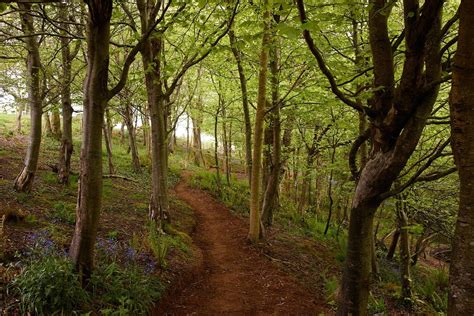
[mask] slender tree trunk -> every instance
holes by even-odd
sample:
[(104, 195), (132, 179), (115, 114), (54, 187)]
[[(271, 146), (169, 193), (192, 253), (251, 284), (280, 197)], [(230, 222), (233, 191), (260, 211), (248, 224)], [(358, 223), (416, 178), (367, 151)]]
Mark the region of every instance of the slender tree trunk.
[[(159, 222), (159, 227), (163, 227), (165, 220), (169, 222), (169, 206), (167, 182), (168, 176), (168, 145), (167, 128), (166, 126), (168, 114), (166, 107), (166, 97), (163, 93), (163, 84), (161, 76), (161, 57), (163, 45), (160, 38), (152, 37), (145, 42), (141, 51), (145, 76), (145, 81), (148, 99), (148, 105), (150, 113), (151, 129), (151, 149), (152, 171), (152, 194), (150, 206), (150, 218), (155, 221)], [(140, 8), (141, 14), (142, 30), (148, 29), (150, 21), (146, 12), (143, 12), (144, 8)]]
[(61, 140), (62, 136), (61, 127), (61, 123), (60, 125), (61, 120), (60, 116), (59, 109), (53, 109), (51, 115), (51, 125), (52, 129), (53, 137), (57, 139), (57, 140)]
[(400, 235), (400, 231), (397, 227), (397, 230), (394, 232), (390, 246), (387, 253), (386, 259), (388, 260), (392, 260), (394, 256)]
[(459, 207), (458, 215), (453, 243), (453, 251), (451, 256), (449, 297), (448, 304), (448, 315), (474, 315), (474, 181), (474, 53), (474, 24), (472, 20), (474, 13), (474, 1), (462, 0), (460, 8), (460, 22), (458, 46), (454, 62), (452, 88), (450, 98), (451, 125), (452, 145), (455, 161), (459, 171), (460, 184)]
[(328, 187), (329, 208), (328, 214), (324, 235), (326, 235), (329, 229), (332, 215), (333, 206), (334, 202), (332, 194), (333, 180), (333, 174), (334, 172), (333, 167), (335, 159), (336, 151), (336, 147), (333, 143), (333, 146), (331, 156), (331, 168)]
[(125, 142), (125, 126), (126, 124), (122, 122), (121, 124), (120, 133), (120, 143), (122, 146)]
[[(73, 109), (72, 107), (70, 87), (71, 83), (71, 63), (72, 61), (68, 38), (62, 36), (61, 40), (62, 76), (63, 74), (61, 89), (62, 119), (63, 117), (63, 131), (61, 139), (61, 143), (59, 159), (58, 178), (59, 183), (65, 184), (69, 184), (69, 179), (71, 164), (71, 158), (73, 151), (72, 126), (72, 119)], [(68, 15), (67, 5), (60, 5), (60, 13), (65, 20)], [(63, 33), (66, 33), (69, 27), (69, 23), (62, 23)]]
[(46, 110), (44, 113), (43, 111), (43, 120), (44, 124), (45, 136), (49, 137), (53, 136), (53, 133), (50, 118), (49, 114)]
[[(219, 105), (222, 117), (222, 130), (223, 134), (222, 137), (223, 141), (224, 161), (226, 176), (226, 182), (230, 187), (230, 176), (231, 178), (229, 151), (228, 138), (227, 123), (227, 119), (225, 105), (225, 101), (222, 95), (222, 94), (219, 93)], [(221, 83), (219, 80), (219, 90), (221, 90)], [(217, 128), (215, 131), (217, 137)], [(216, 141), (217, 143), (217, 138)]]
[(104, 111), (108, 101), (109, 93), (107, 86), (108, 78), (110, 27), (110, 22), (112, 11), (112, 0), (91, 0), (87, 2), (89, 9), (89, 15), (87, 29), (88, 55), (88, 65), (86, 79), (84, 86), (84, 101), (83, 132), (80, 165), (80, 178), (76, 214), (76, 225), (69, 253), (76, 267), (86, 280), (90, 277), (94, 264), (94, 249), (102, 202), (102, 130), (104, 119)]
[(218, 108), (216, 114), (215, 112), (214, 121), (214, 157), (215, 161), (216, 177), (216, 181), (217, 193), (219, 197), (221, 196), (221, 192), (222, 192), (221, 188), (221, 184), (220, 167), (218, 153), (218, 118), (220, 110)]
[(35, 32), (33, 18), (30, 14), (31, 4), (18, 3), (20, 9), (22, 10), (20, 15), (23, 33), (28, 36), (24, 39), (28, 52), (27, 61), (28, 81), (27, 85), (28, 91), (28, 100), (30, 111), (30, 119), (31, 125), (30, 130), (29, 143), (26, 155), (23, 169), (15, 180), (14, 186), (15, 190), (22, 192), (30, 192), (32, 187), (34, 178), (37, 168), (40, 149), (42, 128), (41, 124), (42, 112), (42, 101), (40, 89), (40, 69), (41, 65), (38, 40), (37, 36), (32, 36)]
[(265, 114), (267, 73), (268, 52), (271, 38), (270, 29), (270, 8), (267, 0), (263, 1), (264, 12), (263, 16), (264, 26), (260, 58), (258, 89), (257, 107), (255, 120), (252, 167), (250, 207), (250, 224), (248, 237), (250, 241), (255, 242), (259, 240), (263, 235), (263, 231), (261, 230), (260, 211), (260, 189), (261, 183), (260, 178), (262, 166), (261, 167), (262, 153), (263, 131), (264, 116)]
[(24, 108), (24, 106), (19, 99), (17, 99), (14, 101), (18, 104), (17, 108), (16, 127), (16, 133), (18, 134), (22, 134), (22, 116)]
[(107, 153), (109, 173), (114, 175), (115, 171), (113, 163), (113, 155), (111, 145), (111, 139), (110, 134), (109, 136), (110, 131), (107, 127), (106, 122), (104, 122), (103, 127), (104, 141), (105, 139), (105, 145)]
[[(272, 130), (272, 147), (271, 166), (269, 175), (264, 194), (262, 209), (262, 222), (265, 227), (271, 226), (273, 222), (273, 214), (279, 207), (279, 187), (281, 179), (281, 132), (280, 109), (279, 80), (280, 56), (280, 51), (279, 42), (276, 34), (273, 34), (272, 39), (272, 44), (270, 54), (271, 85), (272, 103), (272, 110), (270, 114), (270, 118)], [(274, 15), (278, 23), (279, 21), (279, 15)]]
[(201, 122), (201, 118), (196, 117), (191, 117), (192, 121), (193, 129), (192, 127), (193, 132), (192, 143), (193, 147), (194, 163), (198, 166), (205, 166), (205, 162), (202, 150), (201, 132), (201, 128), (200, 126)]
[(401, 297), (404, 303), (411, 305), (412, 293), (411, 279), (410, 264), (411, 262), (410, 249), (408, 227), (409, 224), (407, 215), (405, 211), (406, 203), (403, 199), (399, 194), (397, 210), (398, 228), (400, 232), (400, 241), (399, 245), (400, 261), (400, 269), (401, 291)]
[(231, 48), (233, 54), (236, 61), (239, 75), (240, 84), (242, 95), (242, 106), (244, 115), (245, 131), (245, 153), (247, 172), (249, 183), (251, 183), (252, 159), (252, 132), (250, 116), (248, 97), (247, 86), (247, 79), (246, 79), (242, 63), (241, 53), (236, 45), (236, 39), (233, 30), (230, 30), (228, 34), (230, 40)]
[(104, 136), (108, 138), (108, 142), (110, 147), (111, 152), (112, 152), (113, 144), (113, 126), (109, 109), (107, 108), (105, 112), (105, 120), (104, 125), (106, 129)]
[(125, 112), (124, 110), (125, 118), (125, 123), (127, 127), (129, 139), (129, 146), (131, 151), (132, 159), (132, 166), (135, 173), (141, 173), (141, 167), (139, 158), (138, 153), (136, 141), (136, 134), (130, 105), (126, 105)]

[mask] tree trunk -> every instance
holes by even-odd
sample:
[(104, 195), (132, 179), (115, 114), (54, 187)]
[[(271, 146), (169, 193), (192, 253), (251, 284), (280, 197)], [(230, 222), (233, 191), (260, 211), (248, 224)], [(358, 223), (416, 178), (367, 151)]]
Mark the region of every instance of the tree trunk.
[(129, 146), (131, 151), (132, 159), (132, 167), (135, 173), (141, 173), (141, 167), (139, 158), (138, 153), (136, 141), (136, 134), (132, 115), (131, 106), (127, 104), (124, 113), (125, 119), (125, 123), (127, 127), (129, 139)]
[(247, 172), (249, 183), (251, 183), (252, 159), (252, 140), (251, 142), (252, 133), (250, 115), (248, 98), (247, 85), (247, 79), (246, 79), (242, 63), (241, 53), (236, 45), (236, 39), (233, 30), (230, 30), (228, 34), (230, 41), (231, 49), (237, 64), (238, 71), (242, 96), (242, 106), (244, 115), (245, 131), (245, 153)]
[[(154, 37), (150, 37), (145, 42), (141, 50), (145, 75), (145, 83), (147, 91), (148, 105), (150, 113), (151, 129), (152, 192), (150, 207), (150, 219), (157, 221), (160, 228), (164, 225), (165, 220), (169, 221), (169, 207), (167, 181), (168, 177), (168, 147), (167, 126), (168, 112), (166, 108), (166, 97), (163, 93), (163, 84), (161, 76), (161, 58), (163, 46), (160, 38)], [(146, 8), (139, 7), (142, 27), (142, 33), (148, 29), (151, 22)]]
[(61, 120), (60, 116), (59, 109), (53, 109), (51, 115), (51, 124), (53, 137), (58, 140), (61, 140), (62, 136), (61, 127)]
[(24, 39), (28, 53), (27, 60), (28, 82), (28, 100), (30, 111), (30, 130), (29, 143), (26, 155), (23, 169), (15, 180), (14, 187), (16, 191), (23, 192), (30, 192), (32, 187), (34, 178), (37, 168), (40, 149), (42, 128), (41, 124), (42, 112), (42, 101), (40, 89), (40, 69), (41, 65), (38, 40), (37, 36), (30, 35), (35, 33), (33, 17), (29, 12), (31, 9), (31, 4), (18, 3), (21, 10), (20, 16), (22, 24), (22, 32), (28, 36)]
[(326, 235), (329, 229), (331, 220), (334, 201), (333, 202), (332, 190), (333, 184), (334, 164), (336, 152), (336, 147), (334, 143), (333, 142), (333, 146), (331, 156), (331, 168), (329, 180), (328, 189), (329, 207), (328, 214), (324, 235)]
[(214, 121), (214, 157), (215, 161), (216, 177), (216, 182), (217, 194), (220, 198), (222, 192), (221, 187), (220, 167), (218, 153), (218, 117), (220, 111), (218, 107), (216, 114), (215, 112)]
[(400, 267), (401, 289), (401, 298), (405, 304), (410, 305), (412, 304), (412, 294), (411, 277), (410, 268), (411, 262), (410, 249), (408, 227), (409, 224), (407, 215), (405, 211), (406, 206), (406, 202), (400, 196), (398, 203), (399, 203), (398, 208), (397, 216), (400, 234), (400, 243), (399, 247), (400, 259)]
[(266, 89), (268, 53), (271, 38), (270, 29), (270, 10), (268, 0), (264, 0), (263, 3), (264, 11), (263, 15), (264, 25), (262, 43), (260, 56), (257, 105), (254, 130), (254, 136), (251, 183), (250, 195), (250, 224), (248, 237), (251, 242), (256, 242), (262, 237), (263, 233), (261, 229), (260, 212), (260, 189), (261, 183), (260, 178), (262, 166), (261, 167), (262, 153), (263, 131), (263, 126), (265, 113), (266, 97)]
[(114, 166), (113, 163), (113, 155), (111, 146), (111, 142), (110, 131), (107, 126), (106, 122), (104, 120), (103, 127), (103, 132), (107, 154), (109, 171), (109, 174), (114, 174), (115, 172)]
[(45, 136), (49, 137), (53, 136), (53, 133), (50, 118), (49, 114), (46, 110), (44, 113), (43, 111), (43, 118), (44, 124)]
[[(366, 164), (362, 171), (355, 191), (350, 218), (347, 254), (342, 282), (342, 292), (339, 299), (337, 315), (367, 315), (370, 280), (372, 230), (374, 214), (390, 190), (392, 185), (412, 154), (416, 147), (439, 91), (439, 83), (427, 89), (426, 85), (439, 80), (441, 73), (440, 46), (440, 16), (443, 0), (426, 2), (422, 16), (418, 7), (412, 7), (411, 2), (404, 3), (406, 32), (405, 37), (406, 52), (403, 70), (400, 82), (395, 92), (393, 57), (388, 32), (387, 20), (390, 14), (386, 10), (384, 0), (374, 0), (369, 15), (369, 25), (370, 41), (374, 65), (374, 87), (385, 87), (376, 92), (370, 101), (372, 108), (377, 113), (371, 126), (372, 136), (372, 148)], [(409, 12), (415, 14), (411, 18)]]
[[(193, 135), (192, 139), (192, 143), (194, 159), (194, 163), (198, 166), (205, 166), (206, 164), (204, 158), (202, 148), (201, 133), (202, 113), (196, 113), (193, 115), (191, 115), (192, 125), (193, 125), (192, 129)], [(201, 101), (199, 98), (196, 110), (201, 112)]]
[(19, 99), (15, 99), (16, 103), (18, 103), (17, 109), (16, 126), (16, 133), (18, 134), (22, 134), (22, 116), (24, 108), (24, 106)]
[(474, 72), (474, 24), (472, 20), (474, 13), (474, 1), (462, 0), (460, 8), (460, 26), (457, 52), (454, 61), (452, 88), (450, 97), (451, 129), (453, 154), (459, 171), (460, 185), (460, 193), (459, 208), (454, 237), (450, 271), (450, 283), (448, 305), (448, 315), (474, 315), (474, 212), (473, 208), (474, 202)]
[(386, 259), (388, 260), (392, 260), (395, 253), (398, 242), (400, 235), (400, 230), (398, 229), (394, 232), (390, 246), (387, 253)]
[[(61, 89), (62, 119), (63, 117), (63, 131), (61, 139), (61, 145), (59, 158), (58, 179), (59, 183), (65, 184), (69, 184), (69, 179), (71, 164), (71, 158), (73, 151), (72, 126), (72, 116), (73, 112), (70, 89), (71, 83), (71, 66), (72, 61), (69, 43), (69, 39), (65, 37), (61, 37), (61, 41), (62, 75), (63, 75)], [(61, 15), (65, 20), (68, 15), (67, 5), (61, 5), (60, 10)], [(63, 33), (66, 33), (69, 27), (69, 23), (62, 23)]]
[[(279, 80), (280, 56), (280, 44), (276, 34), (273, 34), (272, 39), (272, 44), (270, 50), (270, 62), (272, 98), (272, 109), (270, 112), (270, 118), (272, 130), (272, 150), (271, 163), (268, 180), (265, 185), (265, 188), (262, 209), (262, 222), (265, 227), (271, 226), (273, 222), (273, 214), (279, 207), (279, 186), (281, 178), (281, 132), (280, 109)], [(274, 15), (274, 16), (278, 24), (280, 18), (278, 15)]]
[(87, 27), (88, 57), (88, 65), (84, 88), (84, 99), (83, 132), (80, 165), (80, 178), (76, 214), (76, 225), (69, 253), (76, 267), (86, 280), (90, 277), (94, 264), (94, 249), (102, 201), (102, 130), (104, 119), (104, 112), (109, 96), (107, 84), (108, 78), (110, 27), (110, 22), (112, 11), (112, 0), (91, 0), (87, 1), (89, 9), (89, 15)]
[[(230, 166), (229, 147), (228, 140), (227, 121), (226, 123), (227, 118), (226, 116), (225, 101), (222, 96), (219, 92), (219, 105), (221, 110), (222, 118), (222, 130), (223, 134), (222, 137), (223, 141), (224, 161), (226, 176), (226, 182), (229, 187), (230, 185), (230, 181), (231, 173)], [(221, 90), (221, 83), (219, 80), (219, 90)], [(217, 126), (215, 131), (216, 133), (217, 131)], [(217, 138), (216, 141), (217, 143)]]
[(121, 124), (120, 133), (120, 143), (122, 146), (125, 142), (125, 126), (126, 124), (122, 122)]

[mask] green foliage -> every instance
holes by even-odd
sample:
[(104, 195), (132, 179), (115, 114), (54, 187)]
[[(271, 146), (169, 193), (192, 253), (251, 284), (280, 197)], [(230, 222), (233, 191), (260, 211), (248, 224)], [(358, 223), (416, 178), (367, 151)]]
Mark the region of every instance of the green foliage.
[(33, 313), (37, 315), (50, 315), (57, 312), (68, 314), (79, 309), (90, 300), (87, 292), (81, 286), (79, 276), (73, 270), (73, 266), (69, 259), (62, 257), (45, 257), (30, 264), (13, 282), (13, 286), (20, 296), (20, 307), (23, 313)]
[(379, 298), (375, 297), (371, 292), (369, 298), (368, 311), (369, 315), (372, 315), (386, 312), (386, 308), (384, 298), (382, 297)]
[(113, 231), (109, 231), (107, 234), (107, 237), (111, 239), (117, 239), (118, 235), (118, 231), (114, 230)]
[(218, 190), (215, 173), (207, 171), (197, 171), (193, 176), (191, 182), (194, 186), (208, 191), (221, 200), (224, 204), (240, 214), (249, 214), (249, 197), (250, 197), (248, 184), (246, 180), (238, 180), (233, 177), (229, 186), (222, 178), (221, 185), (221, 195), (217, 196)]
[(162, 233), (157, 229), (156, 223), (152, 221), (149, 224), (148, 229), (148, 233), (147, 237), (148, 245), (159, 266), (165, 268), (167, 264), (166, 261), (166, 257), (168, 253), (170, 246), (170, 238)]
[(106, 265), (99, 265), (92, 276), (90, 285), (93, 296), (97, 300), (96, 304), (99, 305), (101, 314), (108, 315), (144, 315), (148, 314), (154, 303), (160, 298), (164, 288), (158, 278), (154, 276), (145, 274), (138, 266), (132, 265), (122, 269), (117, 263), (113, 262)]
[(53, 205), (53, 209), (49, 212), (52, 218), (64, 223), (71, 224), (71, 225), (75, 223), (75, 208), (72, 204), (68, 204), (64, 202), (60, 201), (61, 202), (57, 202)]
[(440, 268), (438, 269), (431, 269), (426, 271), (420, 272), (417, 271), (415, 283), (415, 291), (419, 298), (419, 302), (426, 305), (431, 308), (436, 312), (441, 312), (445, 313), (447, 310), (448, 296), (447, 289), (448, 291), (449, 277), (448, 270), (444, 268)]
[(37, 223), (38, 221), (38, 220), (34, 214), (28, 214), (25, 218), (25, 222), (32, 224)]
[(332, 276), (328, 278), (327, 279), (323, 273), (324, 283), (325, 281), (324, 287), (326, 298), (329, 304), (332, 305), (336, 305), (337, 292), (339, 287), (339, 280), (336, 276)]
[(47, 172), (42, 174), (42, 177), (46, 183), (51, 184), (56, 184), (58, 180), (57, 179), (57, 175), (51, 172)]

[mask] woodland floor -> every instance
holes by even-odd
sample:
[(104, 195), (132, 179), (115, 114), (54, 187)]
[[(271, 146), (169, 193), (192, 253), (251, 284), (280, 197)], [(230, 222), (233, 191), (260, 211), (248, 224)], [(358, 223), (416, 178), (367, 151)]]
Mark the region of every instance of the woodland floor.
[(197, 221), (196, 229), (193, 236), (193, 240), (202, 252), (202, 264), (196, 268), (190, 281), (182, 289), (166, 296), (154, 314), (159, 315), (165, 314), (172, 315), (214, 315), (218, 314), (233, 315), (260, 315), (264, 314), (299, 315), (314, 315), (328, 310), (324, 300), (319, 294), (309, 290), (300, 284), (272, 262), (257, 248), (249, 244), (246, 239), (247, 225), (242, 219), (232, 214), (229, 209), (205, 192), (191, 187), (184, 180), (179, 182), (175, 189), (178, 198), (190, 205), (195, 213)]
[[(186, 170), (181, 180), (171, 191), (171, 215), (175, 229), (192, 236), (192, 256), (183, 255), (173, 250), (169, 256), (167, 269), (155, 271), (167, 286), (166, 293), (153, 315), (213, 315), (217, 314), (236, 315), (260, 315), (271, 314), (314, 315), (320, 313), (331, 314), (324, 292), (325, 278), (338, 274), (339, 270), (333, 252), (322, 243), (292, 234), (277, 225), (268, 232), (265, 242), (253, 246), (246, 241), (248, 221), (244, 216), (235, 213), (212, 197), (212, 193), (194, 188), (189, 185), (192, 174)], [(56, 182), (56, 175), (49, 166), (56, 162), (58, 149), (54, 141), (47, 141), (42, 148), (37, 177), (31, 194), (16, 193), (11, 186), (22, 165), (23, 156), (27, 143), (27, 136), (2, 136), (0, 138), (0, 215), (18, 211), (28, 218), (19, 222), (8, 221), (4, 227), (2, 249), (3, 255), (0, 259), (0, 300), (16, 311), (16, 298), (5, 297), (6, 286), (20, 270), (21, 264), (17, 266), (17, 256), (30, 246), (29, 236), (43, 231), (61, 248), (67, 250), (74, 227), (73, 223), (55, 219), (53, 210), (59, 205), (66, 205), (68, 212), (74, 213), (77, 188), (77, 151), (73, 160), (74, 180), (70, 187), (64, 188)], [(143, 236), (149, 197), (149, 187), (142, 184), (118, 179), (104, 179), (104, 203), (100, 221), (99, 238), (105, 239), (111, 236), (120, 244), (127, 244), (134, 234)], [(14, 267), (8, 269), (9, 273), (4, 273), (7, 266)], [(119, 166), (120, 173), (127, 170)], [(140, 180), (149, 181), (146, 177)]]

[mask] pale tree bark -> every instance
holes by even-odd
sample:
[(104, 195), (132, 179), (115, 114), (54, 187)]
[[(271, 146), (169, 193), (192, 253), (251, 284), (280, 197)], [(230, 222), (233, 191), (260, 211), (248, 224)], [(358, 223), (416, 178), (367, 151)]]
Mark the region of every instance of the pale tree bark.
[(202, 108), (201, 98), (199, 96), (196, 106), (196, 113), (191, 113), (192, 129), (192, 143), (194, 162), (197, 166), (206, 166), (205, 160), (203, 154), (202, 146), (201, 133), (202, 115), (200, 111)]
[(223, 146), (225, 163), (226, 181), (227, 185), (231, 186), (230, 185), (231, 170), (230, 163), (230, 151), (228, 137), (228, 131), (227, 124), (226, 119), (227, 121), (225, 106), (224, 100), (221, 95), (222, 101), (221, 107), (222, 119), (222, 126), (223, 136), (222, 134), (223, 142)]
[(220, 111), (220, 103), (219, 101), (219, 105), (214, 116), (214, 155), (216, 174), (216, 180), (217, 194), (220, 198), (222, 191), (221, 186), (222, 180), (221, 182), (220, 167), (218, 152), (218, 119)]
[(22, 116), (24, 108), (24, 105), (22, 104), (20, 99), (16, 98), (15, 97), (15, 101), (18, 105), (17, 108), (16, 127), (16, 133), (18, 134), (22, 134)]
[(26, 155), (23, 169), (15, 180), (14, 186), (15, 190), (22, 192), (30, 192), (32, 187), (38, 163), (40, 149), (42, 128), (42, 105), (43, 101), (41, 96), (40, 85), (40, 72), (41, 62), (40, 58), (38, 37), (34, 35), (35, 31), (33, 17), (30, 13), (31, 8), (31, 4), (19, 3), (21, 24), (23, 33), (28, 36), (24, 40), (28, 52), (27, 59), (27, 65), (28, 81), (27, 85), (28, 93), (28, 102), (30, 110), (30, 130), (29, 143)]
[(460, 7), (460, 21), (458, 46), (454, 62), (452, 88), (450, 98), (450, 104), (452, 145), (455, 161), (459, 172), (460, 184), (459, 207), (458, 215), (453, 243), (453, 249), (451, 257), (449, 294), (448, 305), (448, 315), (474, 315), (474, 208), (474, 137), (474, 24), (472, 20), (474, 13), (474, 2), (469, 0), (462, 0)]
[(261, 163), (262, 159), (263, 127), (265, 113), (266, 97), (267, 66), (269, 51), (269, 47), (271, 42), (270, 21), (270, 10), (268, 0), (263, 0), (263, 32), (261, 50), (260, 54), (259, 69), (258, 88), (257, 105), (254, 129), (253, 154), (252, 165), (250, 196), (250, 221), (248, 239), (253, 242), (257, 242), (262, 237), (263, 233), (260, 217), (260, 190), (261, 184), (260, 177), (262, 169)]

